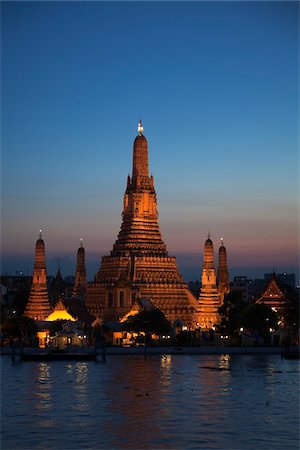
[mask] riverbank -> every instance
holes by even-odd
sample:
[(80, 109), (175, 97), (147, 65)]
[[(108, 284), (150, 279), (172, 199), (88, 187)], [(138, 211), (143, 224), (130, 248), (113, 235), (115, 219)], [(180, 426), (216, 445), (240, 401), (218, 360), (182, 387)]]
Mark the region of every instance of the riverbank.
[[(220, 347), (209, 346), (189, 347), (148, 347), (146, 348), (141, 346), (139, 347), (105, 347), (105, 355), (128, 355), (161, 354), (180, 354), (189, 355), (193, 354), (197, 355), (208, 354), (214, 354), (219, 355), (223, 354), (236, 355), (273, 354), (281, 355), (285, 349), (281, 347), (232, 347), (228, 346)], [(31, 353), (42, 354), (50, 350), (43, 350), (36, 348), (28, 348), (23, 350), (27, 353)], [(77, 349), (76, 353), (94, 353), (95, 349), (91, 347), (87, 348)], [(1, 351), (1, 355), (10, 355), (14, 352), (12, 348), (3, 348)], [(97, 354), (101, 356), (103, 349), (101, 348), (97, 348)], [(19, 349), (15, 349), (15, 353), (19, 353)]]

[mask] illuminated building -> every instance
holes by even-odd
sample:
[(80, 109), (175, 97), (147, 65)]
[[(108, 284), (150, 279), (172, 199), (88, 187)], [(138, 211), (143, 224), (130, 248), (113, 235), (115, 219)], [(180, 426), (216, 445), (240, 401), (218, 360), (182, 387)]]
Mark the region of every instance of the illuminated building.
[(76, 321), (77, 317), (76, 316), (71, 314), (66, 306), (63, 302), (62, 300), (59, 300), (51, 313), (45, 320), (48, 321), (65, 320)]
[(86, 285), (85, 303), (91, 314), (107, 320), (118, 320), (129, 311), (137, 298), (142, 297), (149, 298), (154, 306), (162, 310), (168, 319), (173, 322), (178, 318), (188, 327), (195, 327), (197, 322), (198, 301), (189, 290), (178, 270), (176, 258), (169, 256), (159, 228), (156, 195), (153, 176), (148, 175), (148, 144), (143, 132), (142, 122), (138, 127), (138, 135), (135, 139), (133, 147), (133, 154), (132, 177), (128, 176), (124, 198), (121, 229), (110, 255), (102, 257), (101, 265), (95, 277), (95, 281)]
[(256, 303), (262, 303), (267, 305), (272, 308), (276, 312), (281, 312), (283, 309), (285, 304), (288, 300), (286, 289), (283, 288), (278, 278), (274, 272), (271, 278), (267, 283), (265, 288), (260, 298), (256, 300)]
[(220, 318), (219, 319), (218, 309), (220, 306), (220, 298), (217, 287), (217, 280), (214, 262), (214, 253), (213, 244), (208, 233), (208, 237), (205, 243), (204, 250), (204, 261), (202, 273), (202, 284), (199, 297), (200, 310), (199, 319), (199, 323), (202, 328), (210, 329), (219, 322)]
[[(276, 276), (280, 283), (284, 285), (287, 285), (293, 288), (294, 290), (296, 287), (296, 278), (295, 273), (289, 273), (283, 272), (285, 273), (277, 273)], [(264, 275), (264, 279), (265, 281), (269, 281), (273, 276), (273, 273), (267, 273), (265, 274)]]
[[(67, 341), (66, 336), (63, 332), (59, 332), (60, 339), (56, 335), (56, 340), (62, 339), (63, 342), (74, 345), (83, 344), (83, 342), (80, 336), (85, 335), (83, 330), (89, 327), (92, 321), (92, 317), (87, 310), (81, 298), (65, 298), (63, 299), (59, 299), (56, 305), (50, 314), (43, 320), (36, 321), (39, 331), (36, 333), (39, 340), (39, 347), (43, 348), (49, 344), (51, 324), (51, 322), (60, 321), (64, 321), (63, 329), (71, 328)], [(76, 329), (79, 333), (79, 339), (73, 334), (72, 328)], [(74, 323), (74, 328), (69, 324)], [(52, 344), (54, 344), (54, 340), (52, 338)]]
[(39, 238), (36, 243), (35, 254), (35, 261), (33, 273), (33, 279), (29, 297), (27, 305), (25, 310), (24, 315), (31, 318), (35, 320), (43, 320), (49, 315), (51, 311), (48, 293), (47, 284), (47, 279), (45, 260), (45, 248), (43, 238), (42, 240), (41, 229)]
[(217, 281), (218, 291), (220, 299), (221, 306), (224, 302), (224, 295), (228, 293), (229, 293), (229, 275), (227, 265), (227, 258), (226, 249), (223, 242), (223, 238), (221, 238), (221, 245), (219, 249), (218, 269), (217, 276)]

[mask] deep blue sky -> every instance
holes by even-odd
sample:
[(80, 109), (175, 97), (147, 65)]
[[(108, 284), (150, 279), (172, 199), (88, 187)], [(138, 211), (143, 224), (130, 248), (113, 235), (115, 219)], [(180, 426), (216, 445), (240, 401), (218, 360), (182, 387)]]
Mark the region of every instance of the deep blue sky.
[(84, 242), (90, 279), (98, 268), (101, 255), (110, 251), (120, 229), (123, 197), (127, 174), (131, 172), (133, 139), (137, 133), (137, 121), (142, 118), (149, 145), (149, 166), (155, 180), (162, 233), (170, 254), (178, 257), (181, 272), (188, 278), (200, 277), (203, 246), (209, 228), (217, 251), (220, 236), (224, 237), (232, 274), (255, 274), (275, 268), (295, 271), (298, 263), (299, 87), (299, 3), (276, 2), (1, 2), (2, 42), (2, 271), (32, 270), (35, 240), (41, 227), (45, 241), (49, 274), (55, 273), (58, 255), (62, 258), (62, 271), (64, 276), (75, 271), (75, 257), (81, 236)]

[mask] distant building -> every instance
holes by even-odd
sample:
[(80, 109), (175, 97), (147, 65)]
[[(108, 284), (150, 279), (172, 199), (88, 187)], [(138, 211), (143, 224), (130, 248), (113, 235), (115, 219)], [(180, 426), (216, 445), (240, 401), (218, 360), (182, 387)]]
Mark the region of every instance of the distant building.
[(285, 305), (288, 300), (288, 293), (286, 289), (282, 285), (278, 277), (273, 272), (271, 279), (267, 283), (261, 297), (257, 299), (256, 303), (262, 303), (267, 305), (272, 308), (276, 312), (281, 312)]
[[(280, 283), (287, 285), (293, 288), (294, 290), (296, 287), (296, 278), (294, 273), (289, 273), (283, 272), (285, 273), (279, 273), (276, 275)], [(265, 273), (264, 275), (264, 279), (265, 281), (269, 281), (273, 277), (273, 273)]]
[(32, 283), (32, 276), (16, 275), (13, 276), (1, 276), (1, 283), (6, 289), (2, 293), (1, 303), (8, 306), (16, 306), (22, 313), (25, 308), (28, 298), (30, 292), (30, 288)]
[(238, 292), (240, 295), (242, 300), (246, 302), (250, 301), (249, 300), (249, 281), (253, 281), (247, 278), (247, 276), (235, 276), (233, 281), (231, 284), (231, 290), (234, 292)]
[(245, 302), (249, 303), (254, 303), (260, 295), (265, 287), (266, 282), (262, 279), (250, 279), (246, 276), (235, 276), (233, 280), (230, 285), (232, 291), (240, 293), (241, 299)]

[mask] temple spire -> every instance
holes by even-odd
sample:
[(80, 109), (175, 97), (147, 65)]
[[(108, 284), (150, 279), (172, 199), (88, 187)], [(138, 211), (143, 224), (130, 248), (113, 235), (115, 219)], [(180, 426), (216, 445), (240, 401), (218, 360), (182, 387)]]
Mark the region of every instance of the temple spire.
[(220, 301), (222, 305), (224, 302), (224, 295), (228, 293), (230, 289), (229, 288), (229, 275), (227, 265), (227, 258), (226, 249), (223, 242), (223, 238), (221, 238), (221, 245), (219, 249), (219, 256), (218, 267), (217, 278), (218, 290), (220, 297)]
[(143, 131), (143, 127), (141, 119), (138, 124), (138, 131), (139, 135), (142, 135)]
[(47, 285), (47, 277), (45, 259), (45, 248), (43, 239), (41, 237), (41, 229), (39, 233), (39, 238), (36, 243), (35, 252), (35, 260), (33, 274), (33, 279), (30, 293), (27, 305), (24, 314), (26, 316), (32, 318), (36, 320), (44, 320), (50, 313), (50, 305), (48, 292)]
[(210, 238), (210, 234), (208, 231), (208, 237), (205, 242), (204, 251), (204, 258), (202, 274), (202, 283), (199, 298), (200, 311), (199, 318), (199, 323), (202, 328), (211, 328), (219, 322), (218, 308), (220, 305), (219, 296), (216, 284), (216, 272), (214, 262), (214, 253), (213, 244)]
[(148, 145), (147, 140), (143, 134), (143, 128), (141, 120), (138, 125), (138, 135), (135, 139), (133, 149), (133, 161), (132, 178), (132, 182), (134, 186), (138, 186), (142, 183), (142, 179), (144, 181), (148, 179)]
[(86, 279), (85, 258), (85, 251), (83, 245), (83, 240), (81, 237), (80, 242), (80, 247), (78, 248), (77, 255), (77, 262), (75, 276), (74, 289), (73, 287), (72, 297), (83, 297), (85, 291), (86, 283)]
[(176, 321), (193, 328), (197, 322), (197, 314), (198, 302), (189, 290), (178, 270), (176, 259), (169, 256), (159, 228), (156, 195), (153, 178), (148, 176), (148, 146), (146, 138), (142, 133), (142, 125), (140, 121), (137, 135), (134, 140), (133, 151), (133, 165), (132, 178), (128, 178), (124, 197), (121, 228), (116, 241), (110, 254), (102, 257), (101, 264), (93, 283), (87, 283), (84, 300), (87, 307), (92, 315), (104, 321), (119, 320), (130, 311), (138, 298), (143, 299), (143, 308), (147, 308), (154, 306), (162, 310), (169, 321), (173, 323)]

